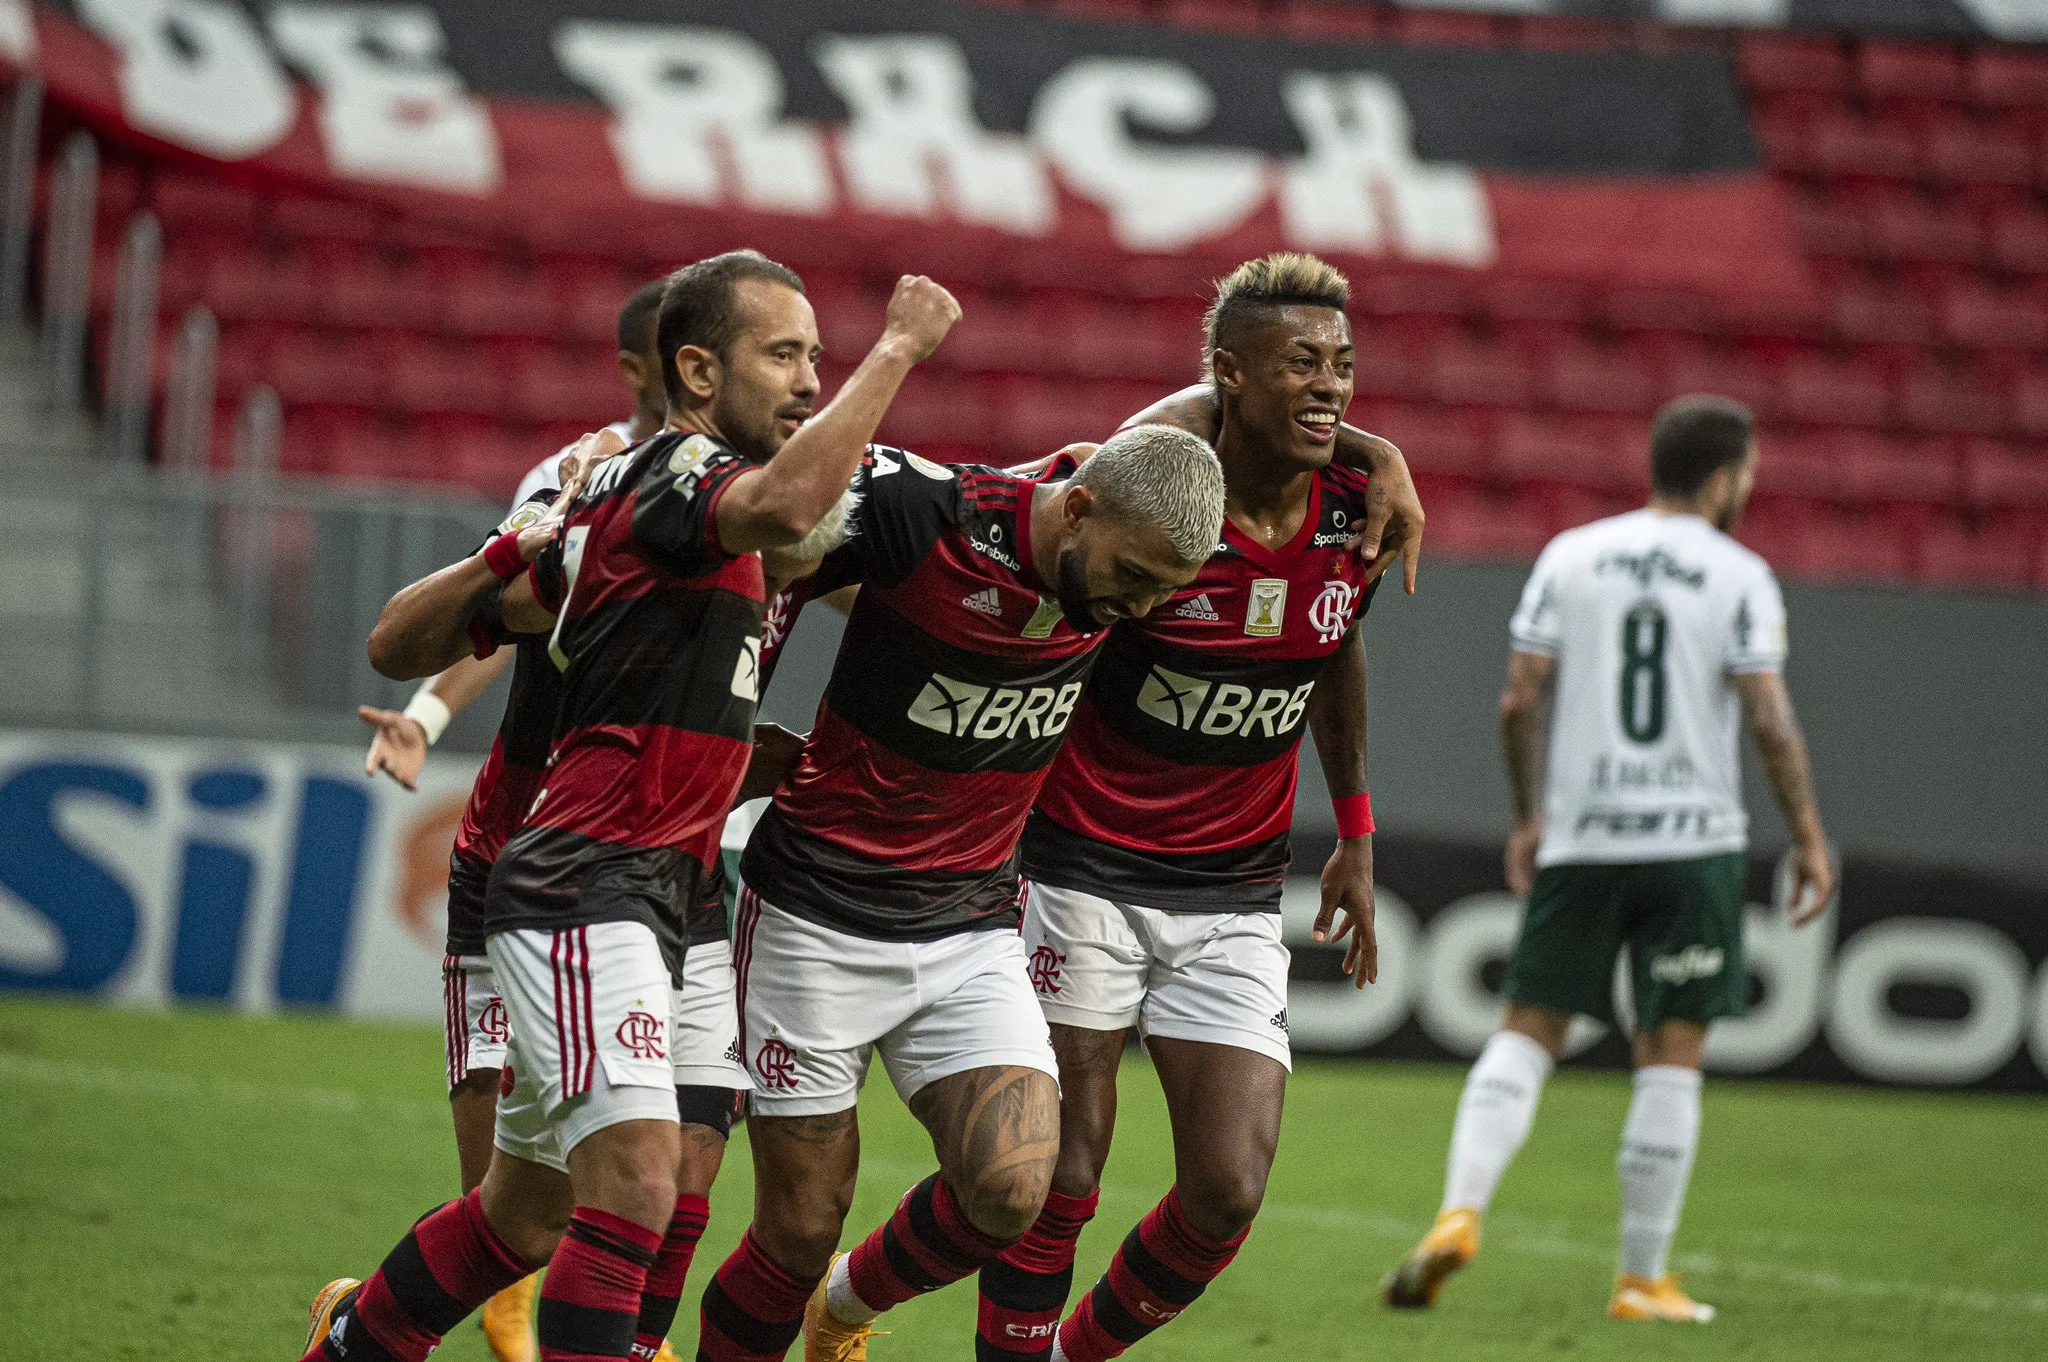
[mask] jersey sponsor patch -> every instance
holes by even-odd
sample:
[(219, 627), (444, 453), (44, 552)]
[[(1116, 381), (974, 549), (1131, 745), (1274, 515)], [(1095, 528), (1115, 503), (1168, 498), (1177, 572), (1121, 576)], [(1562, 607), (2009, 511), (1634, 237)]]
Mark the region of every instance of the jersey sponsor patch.
[(1252, 581), (1243, 632), (1247, 635), (1261, 637), (1276, 637), (1282, 634), (1288, 582), (1285, 578), (1257, 578)]
[(1141, 684), (1136, 703), (1138, 711), (1181, 730), (1198, 731), (1210, 737), (1245, 736), (1284, 737), (1300, 725), (1314, 681), (1304, 682), (1292, 688), (1253, 688), (1232, 682), (1213, 683), (1154, 664)]
[(1057, 686), (1006, 687), (979, 685), (934, 673), (913, 701), (905, 716), (912, 722), (953, 738), (1000, 739), (1052, 737), (1064, 732), (1083, 685), (1077, 680)]

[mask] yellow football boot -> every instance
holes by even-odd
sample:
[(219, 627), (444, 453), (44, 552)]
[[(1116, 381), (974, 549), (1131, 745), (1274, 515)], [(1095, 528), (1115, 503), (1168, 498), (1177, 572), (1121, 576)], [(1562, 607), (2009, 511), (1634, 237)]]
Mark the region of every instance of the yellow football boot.
[(343, 1277), (329, 1282), (314, 1298), (309, 1313), (309, 1327), (304, 1351), (309, 1352), (325, 1339), (332, 1325), (334, 1315), (350, 1301), (362, 1285), (358, 1279)]
[(492, 1355), (500, 1362), (537, 1362), (538, 1354), (533, 1329), (535, 1303), (540, 1287), (540, 1276), (536, 1272), (495, 1295), (484, 1305), (479, 1322)]
[[(828, 1307), (827, 1288), (831, 1275), (831, 1266), (807, 1302), (804, 1317), (805, 1362), (868, 1362), (868, 1340), (886, 1335), (886, 1331), (875, 1331), (870, 1324), (847, 1325), (833, 1317)], [(833, 1267), (845, 1255), (836, 1253), (832, 1260)]]
[(651, 1362), (679, 1362), (668, 1341), (665, 1337), (663, 1342)]
[(1381, 1293), (1383, 1304), (1393, 1309), (1426, 1309), (1432, 1306), (1445, 1281), (1475, 1256), (1480, 1242), (1481, 1214), (1474, 1208), (1455, 1208), (1441, 1212), (1425, 1237), (1382, 1282)]
[(1713, 1306), (1693, 1301), (1679, 1285), (1676, 1274), (1668, 1273), (1660, 1278), (1651, 1279), (1622, 1274), (1617, 1276), (1607, 1312), (1610, 1318), (1621, 1320), (1657, 1320), (1702, 1323), (1713, 1321), (1716, 1312)]

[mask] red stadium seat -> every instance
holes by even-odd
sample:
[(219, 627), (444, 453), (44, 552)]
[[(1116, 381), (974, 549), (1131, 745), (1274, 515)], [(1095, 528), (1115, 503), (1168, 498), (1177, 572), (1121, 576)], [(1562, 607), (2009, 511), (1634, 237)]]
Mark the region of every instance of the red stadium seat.
[(373, 407), (385, 404), (392, 379), (380, 346), (361, 344), (356, 338), (333, 331), (288, 328), (279, 330), (270, 344), (263, 374), (283, 402)]
[(624, 382), (616, 366), (613, 352), (587, 345), (564, 347), (546, 343), (528, 343), (509, 350), (509, 389), (507, 409), (521, 418), (537, 423), (557, 421), (581, 422), (585, 430), (594, 430), (612, 421), (628, 402)]
[(1988, 248), (1991, 260), (2001, 268), (2023, 273), (2048, 274), (2048, 215), (2035, 208), (2015, 207), (1995, 213), (1991, 219)]
[(2034, 48), (1986, 44), (1973, 49), (1967, 63), (1965, 86), (1968, 96), (1981, 106), (1993, 110), (2048, 109), (2048, 54)]
[(1511, 412), (1500, 417), (1493, 464), (1497, 475), (1518, 480), (1539, 480), (1615, 492), (1639, 492), (1647, 486), (1646, 464), (1629, 428), (1603, 418), (1566, 418)]
[[(921, 452), (937, 445), (983, 446), (1000, 442), (1003, 433), (999, 428), (1001, 388), (988, 380), (941, 374), (921, 367), (911, 373), (891, 405), (880, 431), (882, 440)], [(1091, 435), (1073, 437), (1100, 440), (1110, 432), (1102, 428)]]
[(557, 302), (550, 281), (529, 267), (512, 265), (500, 259), (460, 256), (428, 257), (420, 262), (419, 275), (433, 281), (440, 306), (440, 329), (466, 335), (553, 338), (559, 330)]
[(1741, 350), (1684, 348), (1673, 354), (1665, 369), (1664, 391), (1668, 397), (1704, 392), (1729, 397), (1746, 404), (1759, 419), (1770, 421), (1778, 411), (1776, 389), (1764, 369)]
[(1492, 442), (1480, 417), (1473, 413), (1392, 402), (1361, 403), (1350, 414), (1348, 420), (1396, 444), (1416, 473), (1475, 479), (1485, 478), (1493, 472)]
[(1963, 368), (1929, 363), (1914, 368), (1902, 378), (1899, 395), (1899, 414), (1908, 425), (1926, 431), (1969, 434), (1993, 434), (2005, 429), (2005, 416), (1998, 392), (1980, 376)]
[(1861, 279), (1847, 282), (1830, 296), (1828, 307), (1834, 335), (1841, 340), (1857, 343), (1925, 344), (1933, 335), (1933, 310), (1924, 301), (1904, 289), (1875, 280)]
[(1503, 344), (1468, 337), (1448, 339), (1432, 349), (1423, 362), (1424, 387), (1438, 401), (1450, 404), (1517, 407), (1528, 405), (1534, 394), (1533, 374), (1525, 358)]
[(1554, 508), (1545, 499), (1519, 494), (1504, 495), (1460, 488), (1456, 489), (1430, 489), (1429, 544), (1431, 551), (1464, 558), (1527, 560), (1537, 555), (1561, 525), (1555, 518)]
[(1860, 43), (1855, 64), (1855, 83), (1866, 96), (1878, 100), (1946, 100), (1959, 98), (1963, 88), (1963, 65), (1954, 48), (1931, 44), (1868, 40)]
[(1549, 356), (1548, 391), (1551, 401), (1561, 409), (1597, 412), (1646, 413), (1655, 403), (1658, 395), (1656, 383), (1646, 367), (1639, 347), (1574, 344), (1556, 350)]
[(392, 372), (388, 389), (390, 403), (400, 411), (461, 413), (496, 416), (505, 411), (509, 387), (501, 358), (476, 345), (441, 339), (394, 336), (388, 342)]
[(1983, 122), (1956, 115), (1930, 121), (1923, 134), (1920, 159), (1921, 172), (1934, 181), (1963, 185), (2033, 185), (2040, 177), (2039, 153), (2035, 142), (2015, 128), (2003, 125), (1998, 118)]
[(1836, 581), (1906, 578), (1912, 567), (1912, 545), (1921, 515), (1918, 511), (1905, 514), (1826, 511), (1801, 519), (1797, 532), (1774, 544), (1767, 556), (1779, 570), (1789, 575)]
[(2048, 368), (2037, 367), (2021, 373), (2012, 381), (2009, 393), (2008, 418), (2011, 428), (2020, 435), (2037, 438), (2048, 438)]
[(252, 232), (262, 212), (261, 200), (247, 189), (211, 177), (161, 171), (153, 179), (149, 201), (168, 238), (191, 234), (245, 235)]
[(934, 356), (932, 362), (963, 371), (1036, 373), (1053, 372), (1059, 367), (1061, 346), (1054, 319), (1045, 305), (1014, 297), (988, 295), (975, 300), (962, 299), (963, 315)]
[(1794, 226), (1801, 243), (1808, 252), (1820, 256), (1862, 258), (1877, 253), (1876, 241), (1865, 216), (1851, 200), (1836, 195), (1808, 193), (1793, 198), (1791, 206)]
[(1919, 151), (1911, 131), (1894, 123), (1866, 118), (1842, 108), (1817, 116), (1807, 131), (1806, 163), (1823, 175), (1839, 178), (1911, 179), (1918, 171)]
[(2033, 524), (2022, 518), (1973, 522), (1945, 514), (1934, 521), (1922, 536), (1918, 546), (1919, 578), (1930, 585), (2026, 589), (2033, 582), (2040, 537)]
[(1849, 87), (1850, 68), (1839, 40), (1817, 37), (1800, 37), (1756, 34), (1742, 36), (1737, 43), (1739, 70), (1744, 82), (1758, 91), (1785, 92), (1845, 93)]
[(1117, 305), (1108, 300), (1078, 295), (1067, 298), (1054, 307), (1058, 368), (1081, 376), (1143, 379), (1179, 387), (1201, 375), (1202, 304), (1196, 299)]
[(1871, 244), (1876, 255), (1898, 261), (1973, 263), (1984, 253), (1984, 233), (1978, 218), (1959, 202), (1935, 200), (1923, 195), (1907, 193), (1875, 195), (1863, 205), (1868, 217)]
[(2015, 508), (2048, 509), (2048, 452), (2038, 447), (2027, 448), (1988, 441), (1972, 441), (1965, 453), (1963, 500), (1970, 507), (1989, 510)]
[(2039, 291), (1998, 290), (1982, 284), (1968, 284), (1949, 291), (1941, 300), (1939, 315), (1943, 338), (1966, 347), (1986, 349), (2037, 349), (2048, 347), (2048, 302)]
[(1782, 367), (1780, 378), (1781, 410), (1789, 417), (1818, 425), (1883, 425), (1890, 418), (1890, 400), (1883, 374), (1870, 363), (1856, 359), (1806, 355), (1793, 358)]

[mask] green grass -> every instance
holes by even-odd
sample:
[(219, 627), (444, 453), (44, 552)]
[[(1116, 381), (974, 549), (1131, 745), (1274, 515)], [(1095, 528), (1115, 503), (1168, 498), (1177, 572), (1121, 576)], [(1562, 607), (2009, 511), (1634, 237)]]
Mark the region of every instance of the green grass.
[[(1305, 1063), (1297, 1074), (1268, 1205), (1244, 1253), (1194, 1310), (1132, 1354), (1151, 1359), (1529, 1358), (1988, 1359), (2048, 1356), (2048, 1103), (1715, 1081), (1708, 1088), (1705, 1137), (1678, 1251), (1692, 1289), (1723, 1311), (1706, 1329), (1612, 1324), (1603, 1318), (1618, 1201), (1611, 1165), (1627, 1089), (1618, 1075), (1565, 1072), (1546, 1090), (1536, 1132), (1502, 1189), (1480, 1258), (1429, 1316), (1393, 1316), (1377, 1307), (1373, 1286), (1432, 1215), (1461, 1071), (1448, 1067)], [(281, 1361), (297, 1356), (306, 1299), (329, 1276), (370, 1269), (415, 1215), (453, 1193), (456, 1164), (442, 1100), (438, 1032), (301, 1018), (258, 1020), (210, 1012), (149, 1013), (0, 1000), (0, 1359), (41, 1362), (109, 1358)], [(1163, 1111), (1148, 1067), (1132, 1062), (1100, 1216), (1083, 1240), (1078, 1277), (1084, 1286), (1171, 1177)], [(879, 1079), (864, 1106), (866, 1170), (847, 1236), (857, 1240), (930, 1164), (922, 1134)], [(968, 1359), (975, 1295), (969, 1282), (894, 1312), (875, 1362)], [(744, 1139), (734, 1142), (690, 1295), (736, 1240), (750, 1200)], [(475, 1329), (465, 1325), (438, 1356), (470, 1362), (487, 1356)], [(687, 1307), (676, 1340), (687, 1358), (695, 1320)]]

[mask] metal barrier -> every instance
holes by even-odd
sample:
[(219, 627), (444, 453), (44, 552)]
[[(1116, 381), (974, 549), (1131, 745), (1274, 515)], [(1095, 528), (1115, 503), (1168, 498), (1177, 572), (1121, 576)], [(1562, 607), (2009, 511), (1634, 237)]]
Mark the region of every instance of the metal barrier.
[[(19, 493), (9, 539), (0, 545), (0, 637), (0, 724), (223, 734), (254, 738), (332, 738), (356, 732), (355, 705), (397, 703), (408, 689), (385, 681), (370, 669), (363, 644), (384, 602), (400, 586), (472, 551), (501, 513), (498, 507), (419, 488), (356, 488), (269, 476), (210, 477), (129, 465), (101, 465), (75, 485), (31, 485)], [(245, 422), (247, 439), (261, 443), (265, 414), (259, 403)]]

